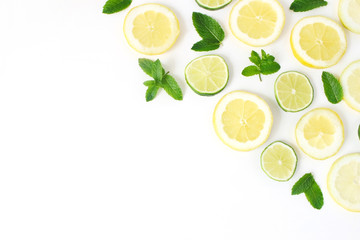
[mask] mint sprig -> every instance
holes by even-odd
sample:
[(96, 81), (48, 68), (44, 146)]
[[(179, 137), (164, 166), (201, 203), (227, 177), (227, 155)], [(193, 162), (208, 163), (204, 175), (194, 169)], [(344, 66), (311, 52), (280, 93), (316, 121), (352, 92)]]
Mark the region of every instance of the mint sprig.
[(103, 7), (103, 13), (108, 14), (110, 14), (118, 12), (123, 10), (130, 6), (130, 5), (132, 2), (132, 0), (108, 0)]
[(342, 101), (344, 95), (342, 86), (336, 77), (330, 73), (324, 71), (322, 74), (322, 78), (324, 89), (325, 94), (329, 102), (333, 104), (336, 104)]
[(149, 80), (142, 83), (148, 88), (145, 97), (147, 102), (152, 101), (156, 96), (159, 89), (162, 88), (172, 97), (176, 100), (182, 100), (183, 96), (182, 91), (175, 79), (169, 75), (169, 72), (165, 73), (165, 71), (163, 68), (159, 59), (155, 61), (149, 59), (141, 58), (138, 61), (139, 65), (146, 74), (153, 78), (153, 80)]
[(262, 81), (261, 74), (267, 75), (275, 73), (281, 68), (279, 64), (275, 61), (275, 57), (269, 54), (268, 54), (263, 50), (261, 50), (261, 58), (260, 56), (257, 52), (253, 51), (252, 50), (251, 55), (249, 58), (250, 61), (256, 65), (251, 65), (243, 69), (242, 74), (243, 75), (247, 77), (256, 75), (260, 75), (259, 76), (260, 81)]
[(295, 183), (292, 189), (292, 195), (298, 195), (302, 193), (305, 193), (305, 195), (310, 204), (316, 209), (321, 209), (324, 203), (322, 191), (316, 182), (312, 174), (311, 173), (307, 173)]
[(195, 51), (209, 51), (214, 50), (219, 48), (221, 43), (224, 39), (225, 35), (224, 31), (218, 22), (214, 19), (207, 15), (197, 12), (193, 12), (192, 17), (193, 24), (196, 30), (202, 39), (202, 40), (194, 44), (191, 49)]
[(360, 126), (359, 124), (358, 131), (358, 137), (360, 141)]
[(290, 10), (292, 10), (295, 12), (303, 12), (307, 11), (324, 6), (328, 5), (327, 1), (323, 0), (294, 0), (290, 7)]

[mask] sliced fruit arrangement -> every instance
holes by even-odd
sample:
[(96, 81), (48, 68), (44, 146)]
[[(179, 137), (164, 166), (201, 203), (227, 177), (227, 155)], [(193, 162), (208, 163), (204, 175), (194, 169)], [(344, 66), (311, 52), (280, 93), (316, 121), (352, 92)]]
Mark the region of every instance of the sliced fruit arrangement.
[(261, 98), (254, 94), (243, 91), (234, 91), (225, 95), (217, 104), (213, 116), (213, 124), (218, 137), (227, 145), (235, 150), (244, 151), (250, 151), (262, 145), (268, 138), (270, 134), (273, 122), (273, 118), (271, 110), (266, 102)]
[(264, 172), (271, 178), (277, 181), (288, 181), (293, 175), (296, 169), (297, 163), (297, 155), (292, 147), (280, 141), (276, 141), (267, 146), (262, 153), (260, 158), (261, 160), (261, 166)]
[(314, 91), (312, 86), (308, 78), (304, 74), (294, 71), (284, 72), (284, 73), (280, 74), (275, 82), (274, 88), (275, 92), (275, 97), (279, 105), (284, 111), (289, 112), (298, 112), (305, 109), (312, 103), (314, 95)]
[(186, 81), (193, 91), (200, 95), (213, 95), (220, 92), (227, 84), (229, 78), (229, 74), (228, 67), (224, 59), (217, 55), (206, 55), (195, 59), (188, 64), (185, 69), (185, 77)]
[(177, 39), (180, 32), (178, 20), (175, 14), (168, 8), (159, 4), (154, 4), (145, 4), (135, 7), (130, 10), (125, 19), (124, 26), (124, 33), (128, 43), (131, 47), (142, 54), (153, 55), (160, 54), (170, 49)]
[(232, 0), (196, 0), (196, 1), (199, 6), (209, 10), (217, 10), (222, 8), (228, 5)]
[(344, 156), (335, 161), (329, 171), (327, 180), (327, 184), (328, 190), (332, 198), (341, 206), (349, 211), (360, 212), (360, 153), (352, 153)]
[(315, 159), (321, 160), (326, 159), (334, 155), (339, 151), (343, 144), (344, 138), (344, 132), (343, 123), (337, 113), (329, 109), (325, 108), (317, 108), (305, 114), (298, 122), (296, 126), (295, 132), (296, 140), (299, 146), (306, 154)]
[(355, 110), (360, 112), (360, 60), (352, 63), (345, 69), (341, 75), (340, 80), (342, 87), (343, 87), (344, 97), (345, 102), (352, 108)]
[(329, 18), (321, 16), (315, 16), (311, 17), (306, 17), (302, 19), (296, 24), (292, 30), (290, 38), (291, 47), (294, 55), (300, 62), (306, 66), (314, 68), (326, 68), (335, 65), (342, 57), (346, 51), (347, 43), (345, 34), (341, 26)]
[(285, 20), (285, 16), (283, 8), (277, 0), (241, 0), (234, 6), (230, 13), (229, 22), (230, 28), (235, 37), (247, 44), (251, 46), (265, 46), (275, 41), (280, 35), (284, 26)]
[(346, 28), (355, 33), (356, 33), (360, 34), (360, 1), (358, 0), (340, 0), (339, 3), (338, 10), (338, 14), (341, 21)]

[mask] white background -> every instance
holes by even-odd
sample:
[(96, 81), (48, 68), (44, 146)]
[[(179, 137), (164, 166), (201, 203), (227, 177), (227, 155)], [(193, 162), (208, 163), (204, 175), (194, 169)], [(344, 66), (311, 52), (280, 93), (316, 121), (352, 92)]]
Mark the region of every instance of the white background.
[[(161, 56), (148, 57), (154, 60), (159, 57), (165, 68), (176, 78), (184, 92), (184, 101), (175, 101), (161, 90), (154, 101), (146, 103), (143, 82), (149, 79), (138, 66), (137, 59), (145, 56), (137, 53), (127, 45), (122, 30), (123, 20), (129, 9), (113, 15), (101, 14), (105, 0), (13, 0), (0, 2), (1, 37), (0, 52), (0, 240), (49, 239), (193, 240), (278, 239), (360, 239), (360, 213), (352, 213), (343, 209), (332, 200), (326, 188), (326, 177), (331, 164), (341, 155), (360, 151), (360, 143), (355, 132), (360, 122), (360, 113), (350, 109), (344, 102), (334, 106), (328, 103), (323, 92), (321, 78), (322, 71), (304, 67), (294, 57), (289, 46), (289, 35), (292, 27), (302, 16), (325, 15), (339, 22), (337, 15), (337, 1), (330, 0), (328, 6), (304, 13), (294, 13), (288, 10), (291, 0), (282, 0), (286, 15), (286, 23), (280, 38), (274, 44), (263, 48), (275, 56), (282, 67), (280, 72), (263, 78), (263, 83), (256, 77), (245, 78), (241, 74), (242, 69), (250, 63), (248, 59), (252, 48), (243, 44), (231, 35), (228, 25), (228, 15), (236, 1), (221, 10), (212, 12), (199, 8), (193, 0), (172, 1), (160, 0), (153, 1), (135, 0), (131, 7), (150, 2), (161, 3), (171, 8), (179, 18), (181, 34), (173, 48)], [(217, 137), (212, 126), (212, 114), (216, 103), (226, 93), (240, 89), (258, 94), (268, 102), (274, 114), (273, 132), (267, 142), (256, 150), (247, 153), (237, 152), (224, 145)], [(196, 57), (204, 55), (190, 50), (192, 44), (201, 39), (192, 27), (191, 16), (193, 11), (203, 12), (219, 20), (227, 35), (220, 49), (210, 52), (225, 57), (230, 69), (230, 79), (227, 87), (220, 93), (212, 97), (203, 97), (195, 94), (186, 84), (183, 73), (186, 64)], [(324, 161), (313, 160), (300, 151), (294, 139), (294, 125), (304, 113), (316, 107), (329, 107), (338, 112), (344, 122), (346, 137), (344, 145), (336, 156)], [(281, 71), (297, 70), (309, 76), (315, 88), (315, 99), (309, 109), (295, 114), (283, 112), (277, 105), (273, 92), (274, 80)], [(259, 157), (265, 146), (276, 140), (283, 140), (294, 147), (299, 157), (298, 167), (293, 178), (287, 183), (276, 182), (267, 177), (260, 168)], [(291, 186), (306, 172), (312, 172), (323, 192), (325, 204), (320, 211), (313, 209), (303, 195), (291, 196)], [(340, 63), (326, 70), (338, 76), (347, 65), (360, 58), (360, 36), (346, 30), (348, 49)]]

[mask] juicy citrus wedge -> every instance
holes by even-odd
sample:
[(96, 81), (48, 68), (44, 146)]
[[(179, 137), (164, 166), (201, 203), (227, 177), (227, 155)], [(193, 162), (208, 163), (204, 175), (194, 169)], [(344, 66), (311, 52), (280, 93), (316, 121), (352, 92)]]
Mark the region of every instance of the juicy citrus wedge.
[(295, 131), (296, 140), (299, 146), (306, 154), (315, 159), (321, 160), (326, 159), (336, 154), (340, 149), (343, 143), (344, 139), (344, 130), (342, 121), (336, 112), (326, 108), (317, 108), (305, 114), (298, 122)]
[(180, 32), (178, 20), (174, 13), (171, 10), (164, 6), (159, 4), (143, 4), (130, 10), (125, 19), (124, 28), (124, 33), (128, 43), (134, 49), (142, 54), (153, 55), (160, 54), (168, 50), (175, 42)]
[(285, 72), (279, 75), (279, 76), (275, 82), (275, 87), (274, 85), (276, 99), (279, 105), (284, 111), (289, 112), (297, 112), (305, 109), (312, 103), (313, 99), (313, 88), (309, 80), (305, 75), (298, 72), (292, 71), (288, 71), (290, 72)]
[(341, 21), (346, 28), (355, 33), (359, 33), (360, 35), (360, 0), (340, 0), (339, 3), (338, 10), (338, 14)]
[(280, 35), (284, 26), (285, 20), (285, 16), (283, 8), (277, 0), (240, 0), (233, 8), (230, 13), (229, 22), (230, 28), (234, 36), (243, 42), (251, 46), (265, 46), (275, 41)]
[(211, 10), (215, 10), (220, 9), (224, 7), (229, 4), (232, 0), (197, 0), (195, 1), (199, 4), (198, 5), (206, 9)]
[(343, 72), (340, 78), (341, 84), (343, 88), (344, 92), (344, 99), (347, 104), (352, 108), (355, 110), (360, 112), (360, 60), (350, 64)]
[(360, 153), (352, 153), (344, 156), (335, 161), (329, 171), (327, 180), (327, 184), (328, 190), (332, 198), (341, 206), (349, 211), (360, 212)]
[(217, 55), (207, 55), (195, 59), (188, 64), (185, 70), (185, 78), (188, 84), (197, 94), (202, 95), (213, 95), (223, 90), (227, 83), (229, 78), (228, 67), (224, 59)]
[(297, 156), (293, 148), (282, 142), (278, 141), (272, 143), (267, 147), (264, 150), (261, 155), (261, 166), (264, 172), (271, 178), (277, 181), (288, 181), (293, 175), (295, 171), (297, 164)]
[(271, 131), (273, 120), (272, 113), (267, 103), (262, 99), (256, 95), (243, 91), (235, 91), (225, 95), (217, 104), (213, 116), (213, 123), (215, 131), (221, 140), (227, 145), (235, 150), (244, 151), (250, 151), (262, 145), (268, 138)]
[(314, 16), (312, 17), (306, 17), (302, 19), (296, 24), (292, 30), (290, 40), (291, 45), (294, 56), (304, 65), (315, 68), (326, 68), (334, 65), (341, 59), (345, 52), (347, 46), (345, 33), (340, 25), (328, 18), (321, 16)]

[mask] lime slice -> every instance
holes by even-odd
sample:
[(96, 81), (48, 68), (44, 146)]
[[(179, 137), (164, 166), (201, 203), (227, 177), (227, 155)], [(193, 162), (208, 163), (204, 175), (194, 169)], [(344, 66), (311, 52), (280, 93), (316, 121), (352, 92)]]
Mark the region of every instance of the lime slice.
[(229, 4), (232, 0), (196, 0), (197, 4), (201, 7), (210, 10), (217, 10), (222, 8)]
[(277, 101), (279, 105), (284, 111), (289, 112), (298, 112), (307, 108), (311, 104), (313, 100), (314, 92), (313, 88), (308, 78), (304, 75), (298, 72), (291, 71), (280, 74), (275, 83), (274, 90), (275, 88), (275, 96)]
[(217, 55), (206, 55), (201, 57), (197, 58), (192, 61), (186, 66), (185, 73), (185, 78), (188, 84), (193, 91), (200, 95), (206, 96), (211, 95), (218, 93), (223, 90), (226, 85), (228, 81), (229, 76), (228, 67), (224, 59)]
[(261, 166), (263, 170), (268, 176), (274, 180), (279, 181), (288, 181), (293, 175), (296, 169), (297, 163), (297, 156), (293, 148), (286, 144), (280, 141), (277, 141), (272, 143), (267, 147), (264, 150), (261, 155)]

